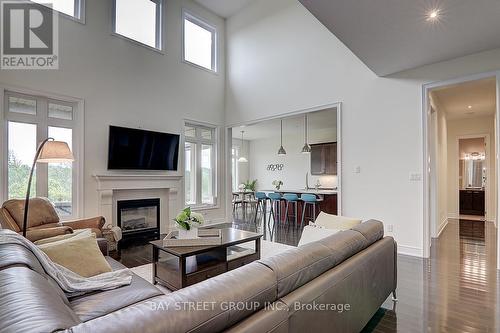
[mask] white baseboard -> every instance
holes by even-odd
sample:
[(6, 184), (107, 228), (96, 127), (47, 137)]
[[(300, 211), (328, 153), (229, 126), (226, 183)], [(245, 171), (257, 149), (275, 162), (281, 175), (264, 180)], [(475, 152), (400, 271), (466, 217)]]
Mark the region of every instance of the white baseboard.
[(437, 236), (438, 239), (441, 234), (443, 230), (444, 230), (448, 223), (448, 218), (446, 218), (441, 224), (438, 231)]
[(406, 255), (415, 257), (419, 257), (422, 258), (423, 256), (423, 250), (424, 249), (415, 247), (402, 245), (398, 244), (398, 254)]
[(455, 213), (451, 213), (453, 214), (448, 214), (448, 219), (458, 219), (459, 217), (459, 215)]

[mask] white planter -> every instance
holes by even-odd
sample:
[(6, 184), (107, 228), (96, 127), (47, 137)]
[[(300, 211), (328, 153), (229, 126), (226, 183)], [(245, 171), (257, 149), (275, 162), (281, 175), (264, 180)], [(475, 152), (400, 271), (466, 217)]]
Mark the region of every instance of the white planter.
[(181, 228), (179, 228), (179, 239), (193, 239), (198, 237), (198, 228), (193, 227), (192, 226), (190, 230), (186, 230)]

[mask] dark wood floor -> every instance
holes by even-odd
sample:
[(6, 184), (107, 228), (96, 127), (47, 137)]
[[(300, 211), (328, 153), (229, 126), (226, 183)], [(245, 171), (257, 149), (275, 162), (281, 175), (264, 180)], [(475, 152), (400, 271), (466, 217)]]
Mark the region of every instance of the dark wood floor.
[[(496, 229), (492, 223), (479, 221), (451, 220), (439, 238), (433, 241), (430, 260), (398, 255), (398, 302), (394, 303), (389, 297), (362, 332), (500, 332), (500, 275), (496, 268)], [(290, 245), (297, 245), (301, 235), (301, 228), (284, 225), (276, 225), (272, 222), (264, 224), (260, 215), (257, 224), (253, 219), (253, 215), (242, 216), (241, 211), (235, 218), (234, 223), (227, 225), (240, 229), (263, 232), (265, 239)], [(122, 249), (120, 254), (115, 254), (126, 266), (131, 267), (150, 263), (152, 257), (150, 245), (139, 244), (130, 248)]]

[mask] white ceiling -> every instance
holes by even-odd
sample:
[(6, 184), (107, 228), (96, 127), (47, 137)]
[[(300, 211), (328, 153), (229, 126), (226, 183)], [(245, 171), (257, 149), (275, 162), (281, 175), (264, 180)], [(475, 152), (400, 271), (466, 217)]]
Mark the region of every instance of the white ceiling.
[(216, 14), (224, 18), (227, 18), (233, 15), (244, 7), (253, 0), (195, 0), (195, 1)]
[[(378, 75), (383, 76), (421, 66), (500, 47), (500, 0), (364, 0), (337, 1), (333, 0), (298, 0), (371, 69)], [(427, 21), (427, 14), (434, 8), (439, 8), (440, 20), (436, 22)]]
[[(242, 127), (237, 127), (233, 128), (232, 136), (235, 138), (241, 139), (241, 131), (244, 130), (244, 140), (251, 140), (271, 138), (280, 136), (280, 119), (273, 119), (260, 122), (255, 124)], [(336, 129), (336, 109), (335, 108), (309, 113), (308, 114), (308, 128), (309, 134), (316, 130), (332, 129)], [(283, 118), (283, 135), (285, 136), (298, 135), (302, 137), (304, 134), (304, 115)]]
[[(482, 116), (490, 116), (495, 114), (496, 108), (496, 80), (494, 78), (480, 80), (468, 82), (436, 89), (432, 91), (433, 98), (437, 100), (438, 105), (446, 112), (448, 119), (458, 119)], [(469, 110), (468, 106), (473, 106)]]

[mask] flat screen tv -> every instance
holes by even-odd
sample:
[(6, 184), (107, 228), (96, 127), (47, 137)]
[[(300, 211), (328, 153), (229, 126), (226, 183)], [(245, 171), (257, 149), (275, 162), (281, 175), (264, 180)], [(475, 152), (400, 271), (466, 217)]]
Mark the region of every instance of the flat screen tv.
[(176, 171), (178, 163), (179, 145), (180, 135), (113, 126), (110, 126), (109, 133), (108, 164), (108, 169), (135, 170), (169, 170)]

